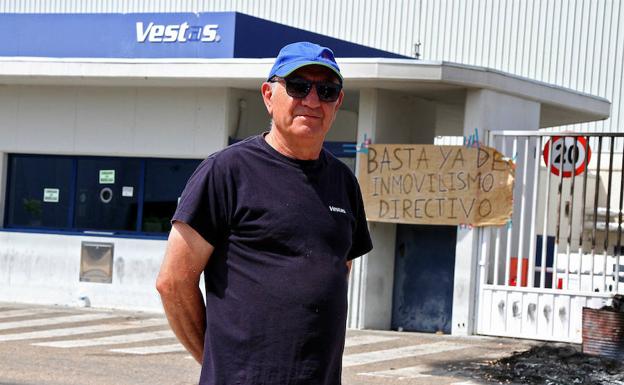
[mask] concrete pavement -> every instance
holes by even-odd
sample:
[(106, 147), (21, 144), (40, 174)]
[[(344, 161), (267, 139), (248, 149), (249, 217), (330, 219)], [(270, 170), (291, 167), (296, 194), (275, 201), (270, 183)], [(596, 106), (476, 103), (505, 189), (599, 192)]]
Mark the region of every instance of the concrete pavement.
[[(199, 373), (199, 367), (177, 342), (170, 330), (163, 315), (138, 312), (0, 303), (0, 385), (113, 385), (196, 384)], [(450, 367), (459, 367), (463, 364), (493, 360), (527, 349), (537, 343), (531, 341), (485, 337), (459, 337), (420, 333), (386, 331), (348, 330), (343, 363), (343, 385), (416, 385), (425, 384), (448, 385), (478, 385), (486, 382), (448, 371)]]
[[(478, 362), (484, 362), (499, 359), (520, 351), (526, 350), (539, 343), (532, 341), (478, 336), (462, 337), (421, 333), (399, 332), (361, 331), (349, 330), (343, 363), (343, 384), (348, 385), (431, 385), (475, 385), (488, 383), (483, 380), (456, 373), (449, 370)], [(359, 336), (384, 336), (392, 339), (362, 346), (348, 347), (348, 341)]]

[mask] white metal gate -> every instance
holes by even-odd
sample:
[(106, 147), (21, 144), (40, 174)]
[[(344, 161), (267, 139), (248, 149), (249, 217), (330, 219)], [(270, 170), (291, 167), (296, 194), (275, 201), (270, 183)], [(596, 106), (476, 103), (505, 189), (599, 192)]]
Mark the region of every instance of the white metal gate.
[(480, 245), (477, 326), (478, 334), (573, 342), (580, 343), (582, 338), (582, 307), (601, 308), (616, 293), (624, 294), (624, 267), (622, 263), (623, 178), (624, 158), (622, 153), (624, 134), (608, 133), (569, 133), (502, 131), (489, 133), (488, 144), (516, 162), (513, 219), (505, 226), (480, 229)]

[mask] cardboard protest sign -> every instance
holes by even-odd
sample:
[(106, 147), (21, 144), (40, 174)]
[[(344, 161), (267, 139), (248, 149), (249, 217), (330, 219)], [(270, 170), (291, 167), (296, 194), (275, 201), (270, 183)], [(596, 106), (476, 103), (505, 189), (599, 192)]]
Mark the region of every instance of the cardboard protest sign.
[(361, 188), (368, 220), (373, 221), (415, 224), (463, 225), (481, 226), (506, 224), (511, 219), (514, 176), (514, 164), (493, 148), (483, 147), (470, 148), (462, 146), (446, 146), (407, 144), (377, 144), (368, 146), (368, 151), (360, 154), (358, 178)]

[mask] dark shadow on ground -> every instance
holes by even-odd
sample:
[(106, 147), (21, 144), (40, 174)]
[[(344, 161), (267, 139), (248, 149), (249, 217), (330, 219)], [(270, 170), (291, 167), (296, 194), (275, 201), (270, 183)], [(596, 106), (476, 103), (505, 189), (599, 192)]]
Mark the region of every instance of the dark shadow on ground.
[(588, 355), (581, 353), (579, 345), (556, 343), (545, 343), (521, 352), (516, 352), (507, 357), (491, 361), (466, 361), (448, 362), (432, 366), (431, 374), (461, 377), (487, 384), (520, 384), (543, 385), (624, 385), (624, 361)]

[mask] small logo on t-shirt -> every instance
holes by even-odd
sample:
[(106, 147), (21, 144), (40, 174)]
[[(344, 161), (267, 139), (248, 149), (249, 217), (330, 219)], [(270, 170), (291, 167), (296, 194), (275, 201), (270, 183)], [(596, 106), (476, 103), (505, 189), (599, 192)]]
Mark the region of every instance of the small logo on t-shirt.
[(346, 214), (346, 212), (343, 208), (335, 207), (330, 205), (329, 207), (330, 211), (334, 212), (338, 212), (341, 213)]

